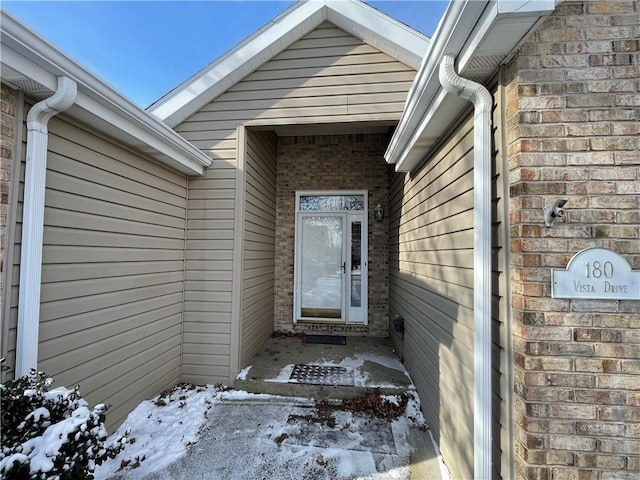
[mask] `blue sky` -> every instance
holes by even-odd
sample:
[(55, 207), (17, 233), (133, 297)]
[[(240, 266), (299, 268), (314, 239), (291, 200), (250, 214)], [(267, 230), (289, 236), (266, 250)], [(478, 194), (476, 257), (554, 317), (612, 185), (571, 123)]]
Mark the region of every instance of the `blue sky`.
[[(147, 106), (178, 85), (289, 7), (293, 1), (99, 1), (18, 1), (2, 0), (2, 7), (57, 47), (142, 107)], [(436, 0), (406, 1), (371, 1), (367, 3), (429, 36), (433, 35), (448, 2)]]

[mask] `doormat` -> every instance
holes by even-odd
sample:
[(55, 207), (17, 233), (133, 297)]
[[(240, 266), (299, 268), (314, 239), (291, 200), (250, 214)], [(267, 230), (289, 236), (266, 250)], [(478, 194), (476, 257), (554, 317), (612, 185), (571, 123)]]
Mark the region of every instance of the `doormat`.
[(288, 383), (297, 383), (321, 385), (333, 385), (354, 386), (354, 374), (353, 369), (349, 368), (334, 366), (315, 365), (309, 364), (296, 364), (293, 369)]
[(341, 345), (346, 345), (346, 336), (326, 335), (305, 335), (303, 343), (312, 344), (318, 344)]

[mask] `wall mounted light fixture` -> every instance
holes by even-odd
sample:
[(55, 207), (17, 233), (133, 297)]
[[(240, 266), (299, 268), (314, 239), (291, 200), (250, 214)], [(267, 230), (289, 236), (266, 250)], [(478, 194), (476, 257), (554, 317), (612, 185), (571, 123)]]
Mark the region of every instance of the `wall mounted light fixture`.
[(374, 210), (374, 219), (377, 221), (382, 221), (384, 217), (384, 211), (380, 203), (378, 203)]
[(565, 216), (564, 206), (568, 201), (564, 199), (559, 199), (552, 205), (547, 205), (543, 207), (545, 225), (548, 227), (552, 226), (556, 218)]

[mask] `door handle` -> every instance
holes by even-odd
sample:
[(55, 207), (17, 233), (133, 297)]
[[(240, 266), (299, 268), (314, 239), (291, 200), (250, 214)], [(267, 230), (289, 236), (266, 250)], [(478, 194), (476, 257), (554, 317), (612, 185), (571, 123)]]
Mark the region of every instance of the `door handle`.
[(337, 273), (340, 274), (345, 274), (346, 272), (346, 262), (343, 262), (340, 266), (340, 263), (337, 267)]

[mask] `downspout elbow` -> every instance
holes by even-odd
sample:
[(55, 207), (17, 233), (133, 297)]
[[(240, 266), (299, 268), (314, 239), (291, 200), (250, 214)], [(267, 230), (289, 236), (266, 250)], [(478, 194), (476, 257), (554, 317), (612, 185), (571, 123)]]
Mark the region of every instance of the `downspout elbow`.
[(45, 186), (48, 140), (48, 122), (54, 116), (72, 106), (77, 96), (77, 84), (67, 77), (58, 77), (58, 86), (56, 92), (50, 97), (35, 104), (29, 111), (27, 117), (27, 136), (25, 182), (21, 247), (21, 253), (15, 374), (16, 378), (29, 374), (31, 369), (37, 369), (42, 257)]
[(35, 131), (46, 134), (48, 133), (47, 125), (50, 118), (61, 112), (66, 110), (72, 106), (77, 96), (77, 83), (65, 76), (58, 78), (58, 85), (57, 89), (52, 96), (37, 103), (29, 110), (27, 117), (27, 126), (28, 132)]
[(483, 85), (462, 77), (457, 74), (454, 67), (454, 57), (451, 55), (445, 55), (442, 60), (439, 71), (439, 79), (441, 84), (448, 92), (466, 99), (474, 104), (474, 112), (475, 116), (491, 113), (493, 102), (492, 96)]

